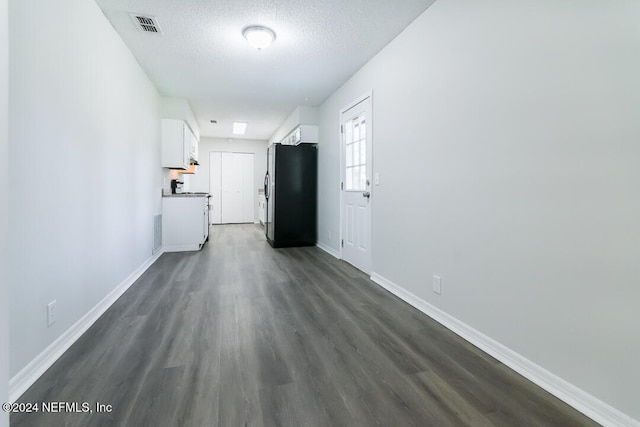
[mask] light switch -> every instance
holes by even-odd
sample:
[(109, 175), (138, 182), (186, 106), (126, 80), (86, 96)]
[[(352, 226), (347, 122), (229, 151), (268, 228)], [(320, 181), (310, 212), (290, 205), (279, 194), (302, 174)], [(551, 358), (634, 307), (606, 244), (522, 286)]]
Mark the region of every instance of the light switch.
[(379, 186), (379, 173), (375, 172), (377, 173), (374, 173), (374, 184), (375, 186)]

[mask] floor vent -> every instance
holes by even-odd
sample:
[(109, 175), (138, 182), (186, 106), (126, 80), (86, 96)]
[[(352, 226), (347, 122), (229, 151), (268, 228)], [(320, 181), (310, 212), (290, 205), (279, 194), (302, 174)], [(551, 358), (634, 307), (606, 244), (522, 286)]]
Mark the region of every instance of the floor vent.
[(130, 14), (131, 18), (133, 19), (134, 23), (139, 30), (145, 32), (149, 33), (162, 34), (162, 32), (155, 17), (141, 15), (139, 14)]
[(158, 214), (153, 216), (153, 254), (157, 253), (162, 245), (162, 214)]

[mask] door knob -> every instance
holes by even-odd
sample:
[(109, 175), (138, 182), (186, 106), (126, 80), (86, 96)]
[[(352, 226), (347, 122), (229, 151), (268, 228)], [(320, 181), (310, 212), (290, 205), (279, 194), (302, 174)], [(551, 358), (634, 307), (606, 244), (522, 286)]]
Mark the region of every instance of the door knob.
[(370, 192), (363, 192), (363, 197), (368, 198), (370, 198), (371, 195)]

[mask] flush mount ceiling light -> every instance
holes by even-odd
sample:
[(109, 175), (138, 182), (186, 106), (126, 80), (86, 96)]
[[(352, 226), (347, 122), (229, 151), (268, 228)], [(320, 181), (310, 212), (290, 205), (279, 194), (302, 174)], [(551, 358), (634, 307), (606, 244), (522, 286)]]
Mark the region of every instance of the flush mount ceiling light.
[(233, 122), (233, 134), (240, 135), (241, 135), (245, 134), (248, 123), (244, 122)]
[(276, 36), (275, 32), (267, 27), (257, 26), (250, 26), (246, 28), (241, 32), (251, 46), (259, 50), (268, 47), (275, 40)]

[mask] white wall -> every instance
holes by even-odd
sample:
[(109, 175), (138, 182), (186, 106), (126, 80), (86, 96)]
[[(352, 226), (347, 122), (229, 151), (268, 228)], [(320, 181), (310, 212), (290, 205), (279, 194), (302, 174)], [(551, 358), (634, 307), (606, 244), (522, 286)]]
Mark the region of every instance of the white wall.
[(227, 139), (202, 137), (198, 149), (198, 162), (200, 165), (196, 174), (188, 176), (189, 184), (189, 191), (196, 192), (209, 192), (209, 178), (210, 170), (209, 153), (214, 151), (252, 153), (254, 154), (254, 191), (255, 195), (254, 208), (254, 221), (258, 222), (258, 208), (257, 204), (258, 196), (258, 189), (263, 188), (264, 177), (266, 172), (266, 155), (267, 141), (261, 140), (253, 140), (233, 139), (233, 142), (228, 142)]
[[(373, 90), (373, 167), (380, 175), (380, 186), (373, 188), (373, 271), (612, 406), (640, 421), (637, 386), (640, 382), (640, 324), (637, 317), (640, 298), (640, 167), (640, 122), (637, 115), (640, 110), (640, 3), (634, 0), (565, 2), (508, 2), (493, 0), (439, 0), (321, 106), (321, 141), (319, 153), (319, 241), (338, 251), (338, 238), (328, 241), (327, 232), (339, 237), (339, 144), (337, 127), (339, 109), (368, 90)], [(432, 274), (442, 275), (442, 296), (429, 291)]]
[[(0, 175), (0, 403), (8, 402), (9, 358), (9, 331), (7, 266), (6, 262), (7, 250), (6, 240), (8, 207), (8, 115), (8, 72), (9, 68), (8, 59), (8, 5), (7, 0), (0, 0), (0, 171), (3, 171)], [(9, 425), (9, 414), (3, 411), (0, 415), (0, 427), (5, 427)]]
[[(188, 100), (183, 98), (165, 97), (161, 97), (160, 104), (160, 110), (161, 118), (184, 120), (195, 134), (196, 138), (200, 139), (200, 130)], [(190, 191), (190, 175), (182, 175), (176, 170), (163, 168), (162, 173), (162, 188), (170, 189), (172, 179), (177, 179), (184, 183), (182, 187), (182, 191)]]
[[(160, 122), (158, 93), (96, 4), (92, 1), (66, 0), (51, 2), (21, 0), (10, 2), (10, 97), (9, 194), (10, 290), (10, 374), (14, 376), (152, 255), (152, 215), (160, 211), (162, 176), (159, 145)], [(47, 329), (46, 305), (56, 299), (58, 322)]]
[(318, 111), (317, 107), (311, 106), (297, 106), (294, 110), (282, 123), (269, 140), (269, 143), (277, 143), (281, 141), (293, 130), (299, 125), (303, 124), (312, 125), (317, 125), (318, 121)]
[(170, 97), (162, 97), (160, 106), (161, 116), (162, 118), (183, 120), (187, 122), (188, 126), (190, 127), (196, 138), (200, 139), (200, 130), (190, 105), (187, 99)]

